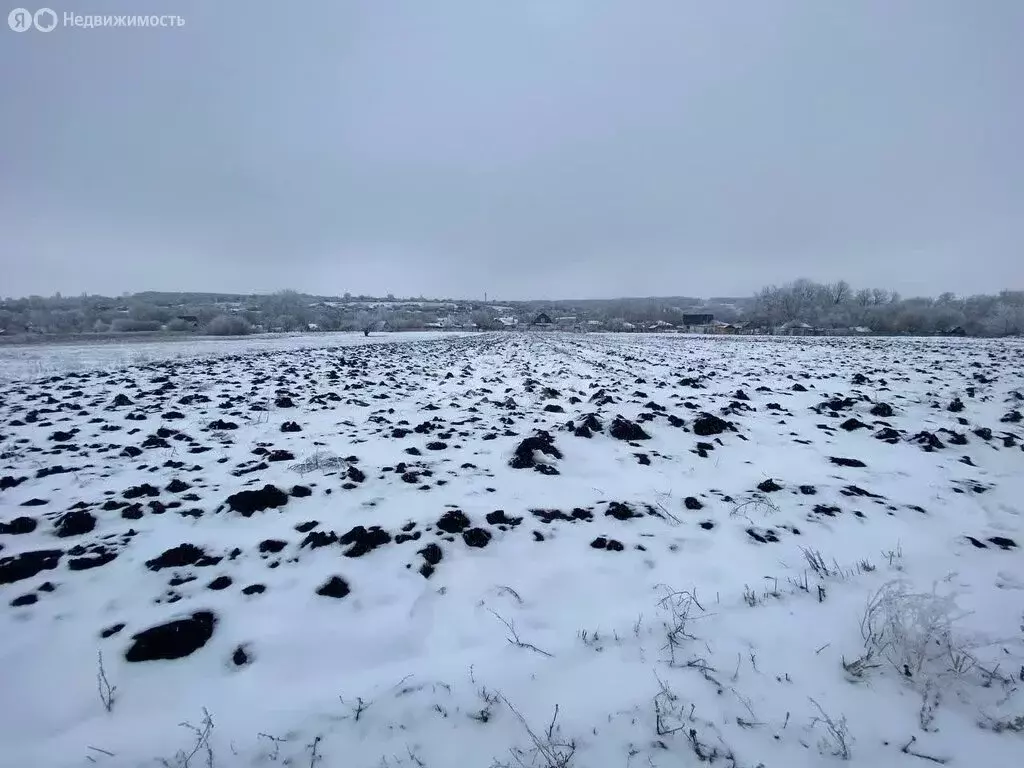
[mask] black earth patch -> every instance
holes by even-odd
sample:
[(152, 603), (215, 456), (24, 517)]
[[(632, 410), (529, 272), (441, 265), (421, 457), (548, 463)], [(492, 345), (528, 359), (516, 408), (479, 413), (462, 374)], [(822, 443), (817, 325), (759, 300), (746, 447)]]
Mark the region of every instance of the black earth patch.
[(284, 506), (288, 501), (289, 496), (274, 485), (268, 484), (261, 489), (240, 491), (228, 497), (227, 503), (232, 510), (238, 512), (245, 517), (249, 517), (256, 512)]
[(207, 585), (207, 588), (211, 590), (218, 591), (225, 589), (233, 583), (232, 579), (229, 576), (223, 575), (216, 578)]
[(486, 547), (491, 540), (492, 534), (484, 528), (471, 528), (462, 532), (462, 536), (465, 543), (469, 546), (475, 548), (481, 548)]
[(391, 534), (377, 526), (372, 526), (368, 529), (363, 526), (356, 526), (339, 538), (339, 542), (343, 545), (350, 547), (343, 554), (347, 557), (360, 557), (379, 547), (391, 542)]
[(643, 518), (643, 514), (634, 510), (625, 503), (617, 502), (611, 502), (604, 516), (612, 517), (618, 520), (623, 521), (638, 518)]
[(535, 454), (539, 453), (557, 459), (562, 459), (562, 454), (554, 444), (552, 436), (547, 431), (539, 430), (533, 436), (523, 439), (515, 450), (515, 454), (509, 465), (515, 469), (536, 468), (538, 464)]
[(311, 531), (300, 544), (300, 549), (307, 547), (314, 549), (332, 545), (338, 542), (338, 538), (335, 532)]
[(23, 476), (21, 477), (5, 476), (0, 479), (0, 491), (16, 487), (25, 481), (28, 478)]
[(111, 562), (117, 558), (117, 553), (100, 547), (98, 551), (94, 552), (87, 556), (73, 558), (68, 561), (68, 569), (74, 571), (87, 570), (105, 565)]
[(125, 659), (129, 662), (138, 662), (156, 660), (172, 660), (186, 657), (205, 646), (213, 634), (217, 620), (215, 614), (209, 611), (199, 611), (184, 619), (179, 619), (149, 628), (133, 636), (133, 643), (125, 653)]
[(62, 538), (80, 535), (91, 532), (95, 528), (96, 522), (96, 518), (90, 513), (83, 510), (74, 510), (66, 513), (58, 519), (55, 528), (55, 534)]
[(453, 534), (460, 533), (471, 525), (470, 521), (464, 513), (458, 510), (450, 510), (443, 515), (436, 523), (437, 528), (446, 533)]
[(22, 535), (31, 533), (37, 528), (38, 522), (33, 518), (25, 516), (21, 516), (11, 520), (9, 523), (0, 523), (0, 534), (15, 535)]
[(751, 538), (760, 543), (777, 543), (779, 540), (777, 535), (772, 529), (768, 529), (760, 531), (754, 528), (747, 528), (746, 532)]
[(697, 435), (703, 437), (720, 434), (730, 430), (735, 431), (735, 427), (729, 422), (709, 413), (702, 412), (693, 423), (693, 432)]
[(523, 517), (508, 517), (503, 510), (496, 510), (486, 515), (486, 520), (489, 525), (506, 525), (512, 527), (517, 526), (523, 522)]
[(123, 498), (130, 499), (145, 497), (156, 497), (160, 495), (160, 490), (147, 483), (137, 486), (132, 487), (123, 492)]
[(580, 508), (575, 508), (570, 515), (556, 509), (538, 509), (530, 510), (531, 514), (538, 518), (545, 524), (549, 524), (556, 520), (572, 522), (581, 521), (591, 521), (593, 518), (593, 513), (588, 510)]
[(609, 432), (612, 437), (619, 440), (631, 442), (651, 439), (650, 436), (637, 424), (621, 416), (616, 416), (610, 427)]
[(874, 434), (874, 438), (890, 444), (897, 444), (900, 439), (900, 433), (894, 429), (889, 427), (885, 427)]
[(0, 558), (0, 585), (12, 583), (30, 578), (45, 570), (51, 570), (56, 568), (63, 554), (63, 550), (39, 550), (22, 553), (14, 557)]
[(127, 626), (123, 623), (118, 623), (104, 629), (100, 632), (100, 636), (102, 639), (106, 639), (117, 634), (123, 630)]
[(867, 467), (865, 463), (859, 460), (855, 459), (840, 457), (830, 457), (829, 459), (832, 464), (839, 466), (855, 468), (860, 468)]
[(319, 587), (315, 592), (319, 595), (339, 599), (343, 598), (349, 594), (351, 590), (347, 582), (339, 576), (332, 576), (329, 580)]
[(1015, 541), (1009, 538), (1000, 536), (989, 537), (988, 541), (1004, 550), (1008, 550), (1017, 548), (1017, 545)]
[(203, 549), (189, 543), (184, 543), (178, 546), (165, 551), (158, 557), (145, 562), (146, 567), (150, 570), (155, 572), (167, 568), (176, 568), (189, 566), (206, 567), (218, 564), (223, 559), (219, 557), (209, 557)]
[(439, 545), (435, 543), (431, 543), (417, 552), (423, 557), (426, 564), (430, 566), (436, 566), (442, 559), (443, 555), (443, 551)]
[(232, 653), (232, 663), (237, 667), (247, 666), (248, 664), (252, 663), (252, 657), (251, 653), (245, 645), (238, 645)]

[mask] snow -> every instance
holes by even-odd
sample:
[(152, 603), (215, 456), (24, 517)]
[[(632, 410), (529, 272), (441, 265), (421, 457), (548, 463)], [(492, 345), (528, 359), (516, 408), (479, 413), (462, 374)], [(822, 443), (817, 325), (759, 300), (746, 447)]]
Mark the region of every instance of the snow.
[[(134, 367), (128, 349), (33, 348), (63, 374), (29, 381), (25, 356), (2, 351), (7, 394), (0, 406), (0, 478), (27, 479), (0, 492), (0, 525), (27, 515), (38, 523), (30, 533), (0, 533), (0, 766), (207, 766), (208, 753), (190, 728), (210, 716), (209, 745), (214, 766), (611, 766), (818, 766), (844, 763), (822, 715), (845, 724), (850, 766), (922, 766), (932, 757), (952, 765), (1019, 766), (1022, 734), (992, 727), (1024, 715), (1024, 563), (1019, 549), (1024, 495), (1024, 426), (1012, 416), (1024, 409), (1024, 345), (1013, 341), (506, 333), (343, 337), (337, 335), (170, 346), (142, 345), (146, 359)], [(865, 653), (861, 622), (868, 600), (896, 578), (912, 593), (953, 595), (964, 612), (947, 639), (969, 655), (954, 675), (943, 657), (910, 678), (885, 660), (858, 680), (843, 668)], [(124, 655), (137, 632), (205, 610), (218, 618), (210, 641), (182, 659), (128, 662)], [(348, 544), (302, 547), (308, 530), (344, 535), (356, 526), (380, 526), (392, 540), (357, 557)], [(228, 504), (231, 494), (269, 484), (289, 494), (286, 505), (244, 515)], [(482, 548), (437, 529), (442, 515), (456, 509), (492, 536)], [(37, 550), (64, 550), (57, 568), (12, 581), (11, 561)], [(152, 570), (145, 563), (187, 542), (220, 562)], [(562, 458), (533, 451), (536, 466), (510, 467), (520, 441), (546, 429)], [(92, 531), (57, 538), (56, 520), (80, 501), (97, 522)], [(609, 434), (617, 414), (640, 426), (650, 438), (627, 444)], [(692, 431), (704, 411), (735, 427), (706, 437)], [(100, 551), (117, 553), (106, 565), (71, 571), (72, 559)], [(351, 592), (338, 600), (316, 592), (333, 575), (346, 580)], [(97, 680), (99, 653), (115, 699), (107, 712)], [(419, 572), (430, 542), (444, 552), (429, 579)], [(586, 414), (595, 414), (603, 427), (588, 438), (574, 433)], [(803, 550), (822, 554), (823, 573), (810, 569)], [(287, 542), (279, 553), (259, 551), (268, 539)], [(521, 524), (486, 522), (497, 509)], [(159, 496), (124, 497), (145, 483)], [(892, 406), (892, 417), (870, 414), (879, 402)], [(207, 588), (220, 575), (233, 580), (225, 590)], [(885, 426), (897, 431), (893, 443), (875, 437)], [(121, 516), (132, 503), (141, 503), (137, 520)], [(38, 602), (16, 607), (9, 603), (30, 593)], [(858, 460), (864, 467), (833, 464), (830, 457)], [(57, 464), (74, 471), (37, 476)], [(925, 431), (944, 446), (929, 451)], [(232, 662), (241, 645), (250, 663)], [(623, 547), (594, 548), (600, 537)], [(278, 449), (294, 458), (268, 461)], [(219, 418), (237, 429), (210, 428)], [(853, 417), (866, 428), (842, 428)]]
[(189, 336), (176, 339), (149, 340), (145, 341), (129, 339), (102, 342), (86, 341), (55, 344), (22, 344), (0, 345), (0, 381), (44, 376), (98, 368), (109, 369), (166, 360), (266, 351), (402, 342), (441, 338), (438, 332), (373, 333), (367, 338), (361, 332), (303, 334), (270, 333), (239, 337), (213, 337)]

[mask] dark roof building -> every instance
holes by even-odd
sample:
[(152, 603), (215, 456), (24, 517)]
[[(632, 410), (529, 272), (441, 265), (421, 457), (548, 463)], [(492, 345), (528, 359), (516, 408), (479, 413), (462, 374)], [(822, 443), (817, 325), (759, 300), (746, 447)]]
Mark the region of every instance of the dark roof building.
[(549, 325), (553, 323), (550, 316), (543, 312), (540, 312), (534, 319), (532, 325)]
[(695, 326), (710, 325), (713, 321), (714, 317), (713, 314), (683, 314), (683, 325), (688, 326)]

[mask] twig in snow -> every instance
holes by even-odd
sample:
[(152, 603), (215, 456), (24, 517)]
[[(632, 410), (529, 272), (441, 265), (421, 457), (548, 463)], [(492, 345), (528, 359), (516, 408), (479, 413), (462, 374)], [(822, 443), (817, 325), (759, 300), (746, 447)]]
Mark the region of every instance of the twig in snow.
[(501, 592), (507, 593), (513, 596), (520, 605), (522, 605), (524, 601), (523, 600), (517, 591), (510, 587), (505, 585), (499, 585), (498, 590)]
[(322, 757), (318, 752), (319, 744), (322, 740), (321, 736), (317, 735), (312, 742), (305, 747), (310, 751), (310, 759), (309, 768), (314, 768), (321, 761)]
[(834, 575), (839, 570), (834, 571), (830, 570), (826, 564), (819, 550), (812, 550), (806, 547), (801, 547), (802, 554), (810, 567), (820, 578), (825, 578)]
[(658, 736), (668, 736), (683, 730), (686, 725), (682, 711), (678, 703), (678, 698), (661, 678), (655, 672), (655, 677), (659, 685), (659, 690), (652, 699), (655, 713), (656, 732)]
[(112, 711), (114, 705), (117, 688), (109, 683), (106, 674), (103, 659), (102, 651), (98, 651), (98, 663), (97, 682), (100, 699), (104, 707), (108, 713)]
[(849, 732), (845, 716), (841, 716), (837, 721), (827, 714), (816, 700), (810, 698), (811, 703), (816, 707), (821, 716), (812, 719), (811, 726), (823, 723), (826, 727), (828, 737), (821, 740), (820, 747), (829, 747), (834, 755), (844, 760), (850, 760), (850, 746), (852, 738)]
[(280, 747), (280, 743), (285, 743), (289, 740), (261, 732), (258, 734), (258, 738), (263, 738), (269, 740), (273, 745), (273, 753), (267, 756), (269, 760), (275, 762), (279, 759)]
[(900, 750), (902, 753), (917, 757), (922, 759), (942, 765), (948, 764), (949, 760), (948, 758), (940, 758), (917, 752), (910, 749), (910, 747), (916, 742), (917, 737), (912, 735), (909, 741)]
[(502, 622), (511, 634), (511, 637), (507, 638), (508, 642), (515, 646), (528, 649), (545, 656), (550, 657), (554, 656), (532, 644), (524, 642), (520, 639), (513, 623), (510, 622), (491, 609), (487, 609)]
[(198, 727), (186, 721), (179, 724), (179, 726), (188, 729), (194, 733), (196, 741), (189, 753), (181, 749), (176, 753), (173, 764), (169, 759), (160, 759), (159, 762), (166, 768), (192, 768), (192, 760), (201, 750), (205, 752), (205, 768), (215, 768), (215, 761), (214, 752), (209, 740), (214, 726), (213, 720), (205, 706), (202, 711), (204, 716)]
[(339, 699), (342, 704), (351, 707), (355, 723), (359, 721), (362, 715), (374, 702), (365, 702), (361, 697), (357, 697), (355, 706), (353, 707), (349, 704), (347, 704), (343, 698), (339, 696)]
[(660, 502), (655, 502), (656, 506), (661, 510), (664, 515), (676, 525), (682, 525), (682, 520), (677, 516), (671, 512)]
[(492, 716), (492, 707), (500, 701), (500, 694), (490, 692), (486, 687), (482, 687), (478, 692), (478, 694), (485, 705), (482, 709), (469, 715), (470, 718), (485, 724), (489, 722)]
[[(558, 705), (555, 706), (554, 715), (546, 733), (546, 738), (542, 739), (532, 730), (524, 717), (504, 696), (499, 694), (501, 699), (521, 723), (534, 744), (534, 752), (544, 760), (544, 768), (569, 768), (576, 750), (576, 743), (571, 740), (567, 742), (561, 741), (560, 737), (557, 732)], [(518, 763), (525, 768), (527, 764), (524, 759), (524, 754), (521, 750), (513, 749), (512, 754)]]

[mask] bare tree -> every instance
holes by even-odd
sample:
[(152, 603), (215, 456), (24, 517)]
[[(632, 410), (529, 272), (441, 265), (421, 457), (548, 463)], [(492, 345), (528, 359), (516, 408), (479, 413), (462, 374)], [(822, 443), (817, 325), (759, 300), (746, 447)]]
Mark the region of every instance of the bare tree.
[(843, 279), (828, 285), (829, 297), (833, 305), (839, 305), (846, 302), (850, 298), (851, 289), (850, 285)]
[(356, 320), (356, 327), (360, 330), (368, 337), (371, 331), (377, 330), (384, 324), (383, 316), (378, 312), (363, 311), (358, 314)]
[(491, 311), (482, 309), (472, 313), (472, 321), (480, 330), (492, 330), (496, 328), (498, 323)]

